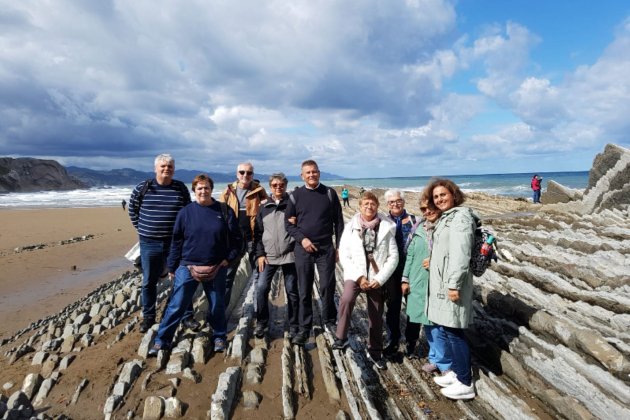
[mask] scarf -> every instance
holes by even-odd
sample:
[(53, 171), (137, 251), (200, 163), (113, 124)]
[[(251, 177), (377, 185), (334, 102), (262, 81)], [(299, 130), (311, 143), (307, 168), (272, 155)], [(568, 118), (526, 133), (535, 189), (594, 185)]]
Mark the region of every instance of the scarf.
[(380, 219), (378, 215), (370, 221), (366, 221), (360, 213), (359, 216), (359, 223), (361, 228), (360, 235), (363, 241), (363, 245), (366, 253), (372, 253), (376, 246), (376, 239), (378, 228), (380, 223)]
[(403, 244), (402, 221), (409, 216), (404, 208), (400, 216), (393, 216), (390, 211), (390, 216), (392, 219), (396, 224), (396, 230), (395, 239), (399, 250), (403, 249)]
[(437, 225), (437, 221), (435, 222), (431, 222), (427, 220), (424, 221), (423, 227), (426, 233), (426, 238), (427, 238), (429, 253), (432, 249), (433, 241), (432, 235), (436, 225)]

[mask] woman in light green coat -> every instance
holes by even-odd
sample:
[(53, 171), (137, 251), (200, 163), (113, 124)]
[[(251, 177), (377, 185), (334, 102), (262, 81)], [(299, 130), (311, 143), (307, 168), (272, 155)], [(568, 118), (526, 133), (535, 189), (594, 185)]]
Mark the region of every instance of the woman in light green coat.
[(437, 371), (444, 372), (451, 368), (450, 350), (442, 345), (446, 340), (439, 338), (440, 331), (429, 320), (426, 314), (426, 305), (429, 283), (429, 257), (431, 252), (433, 231), (441, 213), (437, 208), (429, 205), (428, 197), (422, 196), (420, 204), (420, 209), (424, 217), (418, 224), (409, 243), (406, 262), (404, 267), (402, 281), (402, 293), (407, 296), (406, 310), (407, 314), (407, 323), (405, 334), (407, 345), (407, 357), (417, 359), (416, 346), (421, 326), (424, 326), (425, 334), (429, 346), (428, 361), (422, 368), (425, 372), (430, 373)]
[(470, 351), (464, 332), (472, 320), (472, 305), (473, 275), (470, 269), (471, 252), (474, 241), (474, 231), (477, 225), (473, 212), (468, 208), (461, 206), (465, 199), (464, 195), (456, 184), (447, 179), (436, 179), (429, 184), (425, 191), (430, 200), (443, 213), (433, 232), (433, 244), (430, 261), (430, 276), (429, 295), (427, 303), (427, 314), (430, 321), (436, 324), (446, 341), (444, 345), (450, 349), (452, 358), (451, 371), (434, 378), (435, 382), (442, 387), (441, 393), (451, 399), (470, 399), (476, 397), (472, 381)]

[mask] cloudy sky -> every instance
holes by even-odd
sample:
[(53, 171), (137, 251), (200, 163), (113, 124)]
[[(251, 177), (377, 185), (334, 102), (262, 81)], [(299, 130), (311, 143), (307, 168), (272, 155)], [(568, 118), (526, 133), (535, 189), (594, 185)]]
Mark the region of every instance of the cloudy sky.
[(100, 169), (129, 167), (150, 171), (156, 153), (171, 152), (179, 168), (232, 172), (239, 161), (252, 160), (258, 172), (284, 171), (296, 175), (302, 160), (314, 157), (322, 170), (349, 177), (434, 175), (589, 170), (594, 157), (608, 142), (630, 147), (630, 5), (627, 1), (557, 0), (379, 0), (335, 1), (331, 0), (95, 1), (0, 0), (0, 156), (53, 158), (64, 164)]

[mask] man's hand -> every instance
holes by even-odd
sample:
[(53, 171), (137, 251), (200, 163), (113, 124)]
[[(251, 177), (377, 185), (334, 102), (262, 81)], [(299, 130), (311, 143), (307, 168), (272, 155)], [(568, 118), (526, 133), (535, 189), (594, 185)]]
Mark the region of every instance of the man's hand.
[(304, 238), (301, 242), (302, 247), (309, 253), (313, 253), (317, 251), (318, 250), (317, 248), (308, 238)]
[(260, 256), (259, 258), (258, 256), (257, 263), (259, 272), (263, 272), (264, 270), (265, 265), (269, 263), (267, 257), (265, 256)]
[(401, 291), (403, 296), (409, 295), (410, 289), (409, 283), (401, 283)]
[(173, 281), (175, 277), (175, 274), (171, 272), (170, 273), (169, 271), (168, 276), (169, 281)]
[(225, 259), (220, 263), (220, 267), (227, 267), (229, 265), (229, 261), (226, 259)]
[(460, 298), (459, 290), (453, 289), (449, 289), (448, 294), (448, 298), (453, 302), (457, 302)]

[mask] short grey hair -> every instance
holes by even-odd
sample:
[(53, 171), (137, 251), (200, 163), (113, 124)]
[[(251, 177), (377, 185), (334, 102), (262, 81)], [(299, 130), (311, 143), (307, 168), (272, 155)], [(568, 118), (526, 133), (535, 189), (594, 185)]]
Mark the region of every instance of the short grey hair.
[(154, 166), (156, 166), (161, 162), (173, 163), (174, 166), (175, 162), (175, 161), (173, 157), (169, 154), (160, 154), (155, 158), (154, 162)]
[(279, 172), (277, 173), (273, 173), (269, 178), (269, 185), (271, 185), (271, 184), (274, 179), (278, 179), (282, 181), (285, 185), (288, 185), (288, 180), (283, 172)]
[(384, 193), (384, 197), (386, 201), (390, 201), (390, 198), (393, 198), (397, 196), (404, 200), (404, 192), (398, 189), (389, 189)]
[(250, 162), (242, 162), (237, 165), (237, 171), (240, 166), (247, 166), (251, 167), (251, 170), (254, 171), (254, 165)]

